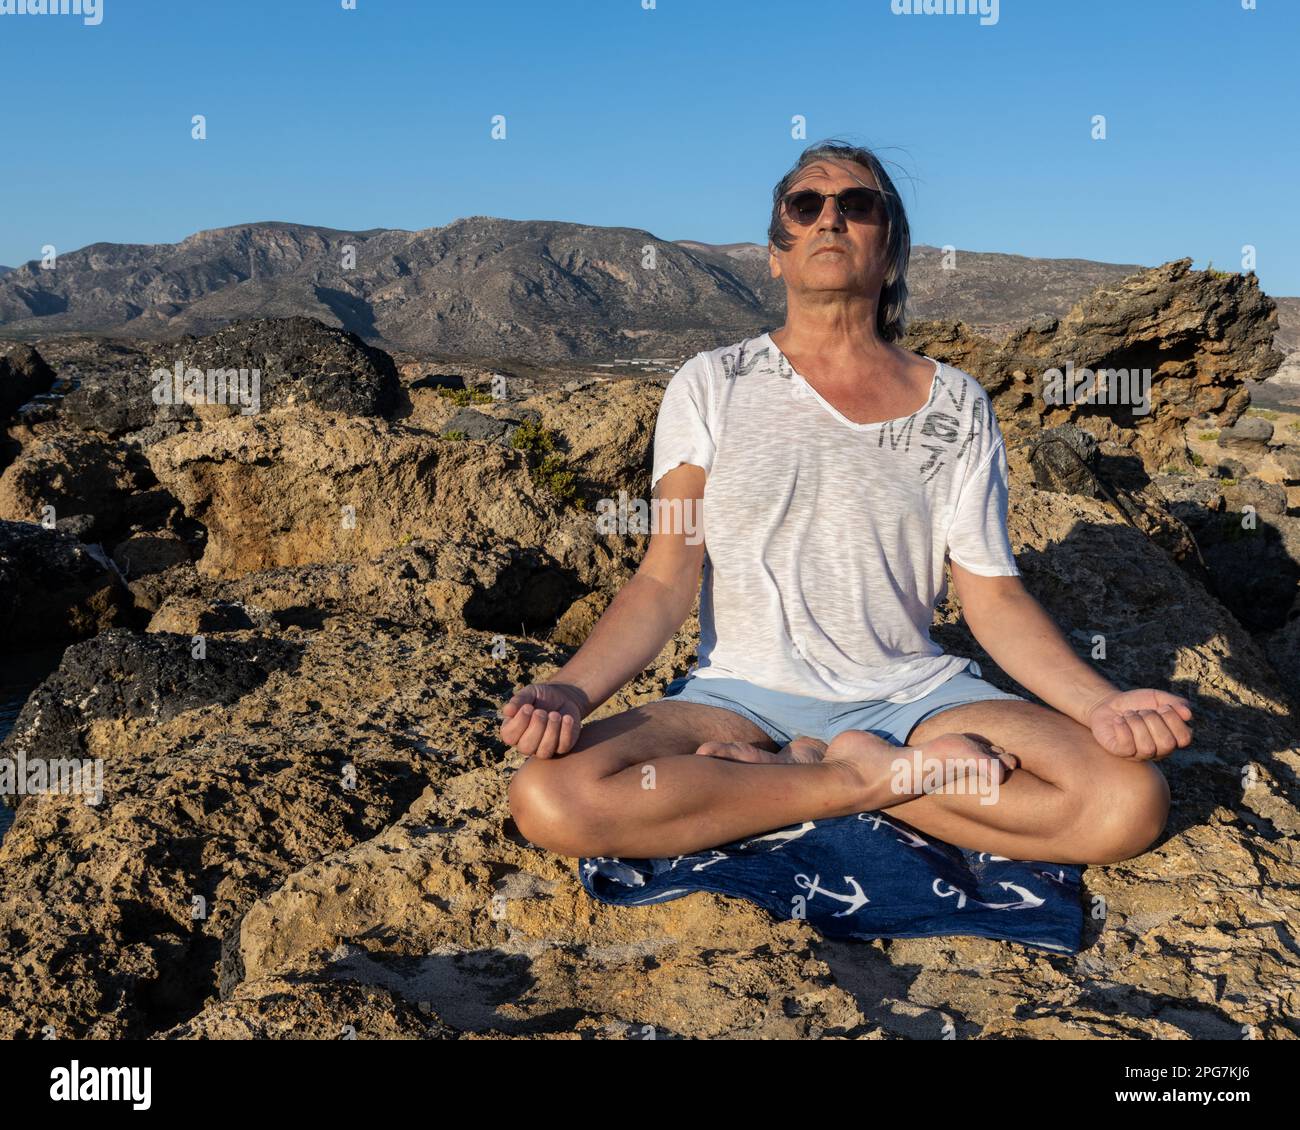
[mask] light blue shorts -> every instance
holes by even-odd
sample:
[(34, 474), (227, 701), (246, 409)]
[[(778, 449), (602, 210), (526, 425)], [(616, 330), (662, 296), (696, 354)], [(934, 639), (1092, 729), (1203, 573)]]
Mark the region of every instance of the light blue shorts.
[(957, 673), (929, 694), (908, 703), (892, 703), (883, 699), (854, 702), (832, 702), (762, 688), (740, 679), (686, 675), (672, 681), (665, 690), (664, 700), (699, 703), (723, 708), (744, 717), (765, 731), (778, 745), (787, 745), (794, 736), (805, 735), (826, 742), (845, 730), (865, 730), (901, 746), (918, 723), (939, 711), (970, 702), (998, 699), (1026, 701), (1023, 696), (1007, 693), (981, 678), (981, 668), (971, 659), (968, 668)]

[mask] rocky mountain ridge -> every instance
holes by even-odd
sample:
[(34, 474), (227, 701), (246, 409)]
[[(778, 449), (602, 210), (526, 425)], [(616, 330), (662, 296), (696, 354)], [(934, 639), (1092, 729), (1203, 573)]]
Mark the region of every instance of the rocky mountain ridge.
[[(308, 315), (386, 347), (424, 356), (473, 358), (546, 364), (588, 363), (628, 357), (678, 359), (732, 335), (735, 339), (782, 323), (785, 287), (769, 277), (765, 250), (757, 244), (711, 245), (692, 240), (664, 241), (644, 230), (553, 222), (470, 217), (418, 232), (392, 230), (344, 231), (275, 221), (199, 232), (173, 245), (96, 244), (60, 255), (53, 271), (28, 262), (0, 281), (0, 335), (29, 340), (58, 334), (93, 333), (157, 339), (212, 332), (234, 319)], [(944, 270), (941, 249), (917, 246), (912, 259), (913, 315), (920, 318), (957, 317), (990, 330), (1009, 327), (1042, 312), (1062, 316), (1084, 293), (1136, 270), (1132, 265), (958, 252), (955, 270)]]

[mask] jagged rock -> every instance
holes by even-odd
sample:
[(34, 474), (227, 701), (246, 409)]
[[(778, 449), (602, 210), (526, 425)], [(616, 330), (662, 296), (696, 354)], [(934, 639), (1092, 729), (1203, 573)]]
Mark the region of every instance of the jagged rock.
[(555, 643), (577, 647), (581, 646), (589, 636), (608, 604), (608, 600), (601, 594), (588, 594), (573, 603), (558, 620), (549, 638)]
[(178, 535), (169, 531), (159, 531), (131, 535), (113, 547), (111, 557), (126, 580), (160, 572), (191, 560), (191, 549), (189, 544)]
[(151, 619), (147, 630), (152, 633), (158, 632), (187, 635), (232, 632), (260, 628), (271, 628), (275, 626), (272, 617), (262, 609), (250, 609), (236, 601), (214, 600), (179, 597), (168, 598)]
[(185, 367), (260, 370), (262, 408), (309, 405), (331, 412), (352, 415), (381, 415), (394, 410), (399, 384), (396, 367), (389, 355), (366, 344), (355, 335), (306, 317), (239, 320), (213, 334), (196, 339), (183, 339), (174, 352)]
[(18, 652), (80, 639), (129, 620), (130, 604), (127, 592), (103, 555), (79, 543), (76, 537), (32, 523), (0, 521), (0, 637), (4, 638), (7, 649)]
[[(392, 358), (349, 333), (306, 317), (240, 320), (204, 337), (187, 336), (173, 342), (133, 342), (78, 339), (50, 348), (61, 377), (66, 376), (73, 387), (44, 415), (80, 429), (130, 437), (131, 444), (146, 447), (194, 420), (308, 405), (347, 415), (372, 415), (393, 412), (398, 402), (399, 380)], [(244, 384), (228, 379), (223, 403), (190, 403), (185, 396), (188, 382), (183, 379), (178, 400), (174, 377), (178, 363), (182, 370), (248, 370)], [(164, 370), (174, 376), (169, 382), (158, 375)], [(259, 371), (256, 387), (252, 382), (252, 370)]]
[(120, 437), (123, 444), (141, 449), (145, 449), (164, 439), (180, 433), (185, 428), (185, 424), (175, 421), (156, 423), (143, 428), (138, 431), (125, 433)]
[(1241, 479), (1247, 477), (1250, 473), (1250, 469), (1238, 459), (1226, 458), (1216, 463), (1215, 473), (1218, 477), (1225, 478)]
[(1261, 454), (1265, 453), (1273, 434), (1273, 425), (1267, 419), (1251, 416), (1245, 416), (1232, 425), (1220, 429), (1216, 443), (1223, 448), (1241, 448)]
[(1271, 454), (1281, 468), (1285, 481), (1293, 483), (1300, 483), (1300, 444), (1288, 444), (1272, 448)]
[(277, 409), (254, 417), (235, 417), (206, 424), (201, 431), (176, 436), (149, 448), (150, 462), (159, 480), (207, 530), (207, 547), (198, 567), (203, 574), (227, 579), (262, 569), (324, 562), (372, 560), (414, 539), (504, 541), (544, 550), (557, 565), (589, 588), (608, 575), (614, 559), (632, 555), (635, 543), (598, 537), (593, 516), (561, 505), (531, 474), (525, 454), (498, 445), (448, 441), (386, 421)]
[(136, 609), (143, 613), (154, 614), (171, 597), (202, 597), (212, 595), (209, 591), (210, 582), (200, 576), (192, 561), (185, 561), (172, 566), (159, 572), (128, 578), (127, 584)]
[(42, 522), (46, 507), (53, 507), (56, 522), (82, 514), (90, 518), (86, 531), (91, 540), (98, 540), (121, 526), (125, 496), (140, 485), (139, 472), (130, 465), (125, 452), (100, 437), (75, 433), (49, 433), (32, 439), (0, 477), (0, 519), (21, 522)]
[(185, 402), (156, 404), (152, 396), (158, 383), (152, 375), (160, 368), (169, 368), (175, 359), (144, 344), (100, 339), (74, 341), (50, 344), (46, 347), (61, 378), (71, 386), (60, 399), (38, 417), (83, 430), (103, 433), (113, 437), (166, 425), (177, 426), (196, 417), (192, 407)]
[(1224, 487), (1224, 495), (1227, 508), (1243, 514), (1247, 506), (1252, 507), (1257, 513), (1278, 516), (1286, 515), (1287, 506), (1286, 490), (1281, 486), (1252, 476), (1243, 478), (1234, 484)]
[(536, 396), (524, 402), (529, 407), (540, 411), (542, 427), (563, 438), (565, 466), (575, 474), (578, 490), (589, 512), (594, 512), (594, 503), (601, 498), (617, 499), (620, 489), (631, 497), (648, 499), (650, 467), (655, 423), (663, 393), (660, 387), (638, 380), (598, 381), (560, 396)]
[(47, 392), (55, 382), (55, 373), (36, 350), (28, 345), (19, 344), (6, 346), (0, 353), (0, 418), (10, 417), (23, 405), (39, 394)]
[(396, 634), (364, 621), (349, 632), (288, 633), (279, 639), (239, 633), (208, 637), (205, 659), (194, 659), (190, 637), (107, 633), (68, 650), (60, 669), (33, 694), (3, 748), (4, 755), (102, 758), (104, 797), (97, 806), (74, 794), (25, 796), (0, 850), (0, 1038), (36, 1037), (50, 1024), (61, 1037), (134, 1038), (172, 1027), (195, 1015), (216, 994), (222, 940), (256, 898), (277, 889), (294, 870), (375, 835), (402, 814), (445, 762), (455, 765), (472, 734), (486, 742), (492, 721), (475, 715), (522, 673), (516, 660), (497, 663), (487, 648), (467, 648), (459, 655), (423, 633)]
[(1097, 493), (1096, 478), (1098, 444), (1095, 437), (1073, 424), (1066, 424), (1048, 430), (1032, 442), (1028, 457), (1034, 469), (1035, 482), (1041, 489), (1061, 491), (1093, 497)]
[(411, 1004), (395, 992), (372, 984), (364, 984), (308, 970), (238, 986), (229, 1000), (213, 1002), (198, 1015), (155, 1037), (159, 1039), (294, 1040), (399, 1040), (456, 1039), (456, 1034), (431, 1011)]
[(518, 421), (500, 417), (491, 416), (467, 407), (460, 410), (450, 419), (442, 430), (442, 434), (459, 433), (464, 439), (480, 441), (494, 441), (509, 446), (509, 438), (518, 426)]
[[(1255, 275), (1221, 275), (1191, 271), (1189, 258), (1133, 274), (1082, 299), (1052, 330), (1044, 323), (1026, 326), (997, 342), (955, 322), (920, 322), (912, 324), (902, 345), (970, 371), (988, 391), (1004, 427), (1031, 431), (1074, 420), (1099, 439), (1121, 442), (1141, 456), (1151, 474), (1172, 462), (1182, 465), (1187, 460), (1183, 430), (1187, 421), (1204, 416), (1221, 428), (1233, 424), (1250, 403), (1246, 381), (1268, 378), (1284, 356), (1270, 344), (1277, 325), (1275, 303), (1261, 292)], [(1133, 404), (1046, 404), (1043, 377), (1050, 368), (1064, 370), (1068, 361), (1077, 369), (1151, 369), (1150, 413), (1135, 412)]]
[(154, 589), (136, 588), (138, 606), (157, 610), (149, 629), (190, 631), (194, 616), (217, 601), (235, 602), (253, 617), (271, 615), (277, 623), (318, 622), (330, 616), (361, 614), (407, 626), (511, 632), (524, 628), (533, 633), (550, 627), (580, 587), (542, 551), (504, 544), (423, 542), (393, 549), (374, 560), (279, 568), (220, 582), (183, 571)]

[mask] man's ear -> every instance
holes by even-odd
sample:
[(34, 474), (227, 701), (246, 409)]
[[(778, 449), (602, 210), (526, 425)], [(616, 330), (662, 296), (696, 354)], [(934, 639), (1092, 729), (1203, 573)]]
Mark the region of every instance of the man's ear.
[(781, 269), (774, 244), (769, 241), (768, 247), (770, 276), (773, 278), (777, 278), (781, 277)]

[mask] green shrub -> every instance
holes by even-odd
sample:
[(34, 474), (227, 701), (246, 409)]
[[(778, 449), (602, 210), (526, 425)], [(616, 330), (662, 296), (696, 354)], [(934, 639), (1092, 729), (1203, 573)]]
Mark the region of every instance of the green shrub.
[(1277, 411), (1269, 409), (1251, 407), (1247, 409), (1246, 414), (1272, 421), (1277, 419), (1281, 413)]
[(529, 418), (523, 421), (514, 431), (511, 442), (516, 449), (532, 454), (542, 454), (554, 451), (554, 439), (551, 433), (541, 425), (540, 421)]
[(1201, 432), (1198, 437), (1202, 442), (1208, 442), (1217, 440), (1219, 433), (1216, 429), (1215, 431)]
[(443, 433), (442, 438), (450, 440), (463, 440), (467, 439), (467, 433), (460, 430), (453, 430)]
[(493, 397), (488, 393), (472, 389), (438, 389), (438, 396), (451, 401), (458, 406), (465, 407), (474, 404), (489, 403), (493, 402)]
[(565, 459), (556, 449), (555, 437), (535, 419), (526, 419), (515, 430), (511, 440), (512, 447), (524, 453), (534, 482), (548, 491), (560, 502), (573, 503), (576, 499), (575, 474), (566, 467)]

